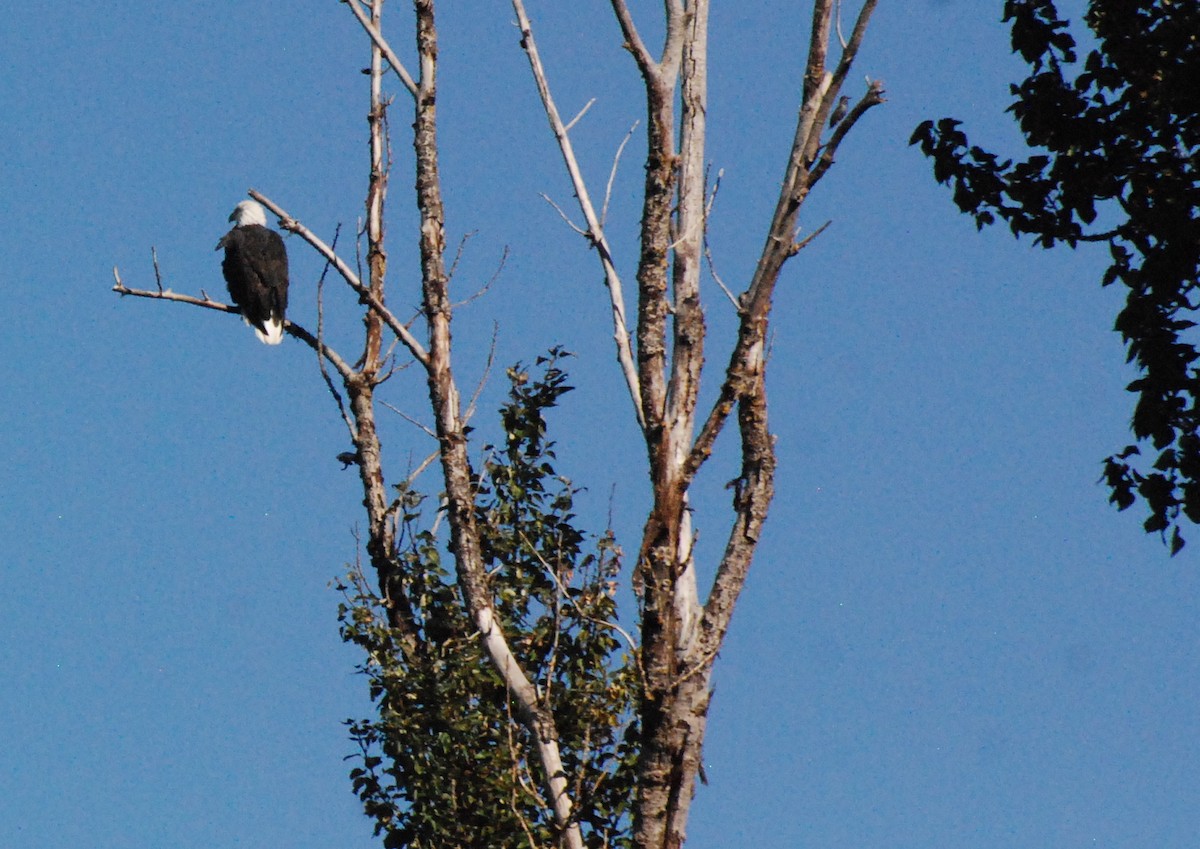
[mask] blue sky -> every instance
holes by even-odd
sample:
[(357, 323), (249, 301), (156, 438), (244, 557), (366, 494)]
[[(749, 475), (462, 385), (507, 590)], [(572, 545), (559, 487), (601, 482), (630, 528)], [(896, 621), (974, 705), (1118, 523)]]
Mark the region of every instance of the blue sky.
[[(1129, 375), (1112, 323), (1121, 293), (1099, 289), (1102, 253), (1045, 253), (961, 218), (906, 138), (921, 119), (954, 115), (992, 146), (1016, 141), (1002, 111), (1021, 68), (1009, 55), (999, 1), (882, 2), (853, 79), (882, 78), (890, 101), (864, 118), (805, 210), (806, 227), (834, 224), (787, 268), (777, 299), (770, 394), (781, 468), (773, 517), (718, 667), (705, 770), (690, 829), (690, 847), (1191, 847), (1199, 830), (1197, 539), (1174, 559), (1097, 485), (1102, 457), (1128, 443)], [(153, 286), (150, 249), (156, 248), (167, 287), (223, 295), (216, 245), (231, 207), (255, 186), (324, 236), (361, 215), (365, 157), (365, 40), (343, 5), (329, 2), (159, 3), (16, 4), (0, 37), (0, 216), (8, 330), (0, 344), (0, 442), (8, 471), (0, 508), (3, 639), (0, 643), (0, 846), (363, 847), (375, 845), (346, 780), (344, 719), (368, 711), (354, 652), (338, 643), (331, 581), (353, 557), (361, 494), (334, 458), (348, 443), (309, 350), (292, 341), (268, 350), (236, 318), (174, 304), (117, 298), (110, 290), (114, 263), (131, 287)], [(597, 529), (609, 510), (629, 549), (646, 499), (642, 456), (613, 360), (600, 267), (537, 193), (572, 201), (505, 4), (443, 4), (439, 103), (450, 239), (473, 233), (454, 284), (464, 299), (490, 278), (506, 245), (510, 259), (489, 292), (456, 314), (460, 383), (475, 385), (495, 327), (502, 366), (560, 343), (574, 351), (572, 394), (555, 417), (562, 469), (587, 487), (581, 509)], [(732, 284), (751, 271), (784, 165), (804, 50), (805, 4), (770, 1), (713, 8), (709, 159), (725, 173), (710, 236), (720, 275)], [(640, 114), (636, 74), (604, 2), (529, 5), (562, 112), (598, 100), (573, 133), (595, 193), (621, 139)], [(398, 309), (417, 300), (407, 113), (398, 98), (390, 210), (391, 298)], [(610, 238), (630, 278), (636, 247), (639, 136), (627, 152), (610, 209)], [(702, 476), (697, 501), (702, 551), (715, 551), (723, 534), (727, 456)], [(320, 263), (292, 238), (292, 317), (311, 327)], [(397, 417), (382, 422), (394, 474), (431, 450), (421, 431)], [(710, 284), (711, 363), (723, 361), (733, 316)], [(330, 337), (354, 338), (353, 299), (327, 291)], [(421, 416), (422, 382), (410, 371), (392, 381), (391, 403)], [(389, 7), (393, 43), (410, 51), (406, 4)], [(492, 376), (476, 424), (486, 434), (504, 381)], [(641, 2), (636, 11), (647, 22), (660, 4)]]

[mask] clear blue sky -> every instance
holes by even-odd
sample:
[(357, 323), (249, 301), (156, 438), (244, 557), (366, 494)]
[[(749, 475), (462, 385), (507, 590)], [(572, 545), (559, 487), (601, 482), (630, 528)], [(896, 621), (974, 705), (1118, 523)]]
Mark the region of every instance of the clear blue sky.
[[(1098, 288), (1103, 255), (1040, 252), (961, 218), (906, 138), (921, 119), (954, 114), (992, 145), (1015, 140), (1002, 112), (1020, 66), (1009, 56), (999, 0), (884, 0), (853, 78), (883, 78), (890, 102), (864, 119), (806, 210), (807, 227), (834, 224), (788, 267), (778, 293), (770, 391), (781, 469), (772, 520), (722, 658), (690, 846), (785, 848), (1191, 847), (1200, 832), (1197, 601), (1200, 534), (1177, 559), (1106, 503), (1100, 460), (1128, 442), (1129, 375), (1112, 323), (1121, 293)], [(334, 458), (348, 443), (309, 350), (291, 340), (268, 350), (235, 318), (179, 305), (118, 298), (109, 291), (114, 263), (131, 286), (152, 287), (151, 245), (176, 292), (224, 294), (215, 246), (233, 205), (256, 186), (323, 235), (361, 215), (365, 158), (365, 38), (335, 0), (250, 3), (82, 2), (13, 4), (0, 37), (0, 259), (7, 329), (0, 344), (0, 444), (8, 474), (0, 496), (0, 634), (0, 846), (365, 848), (374, 844), (346, 780), (344, 719), (368, 711), (353, 652), (337, 640), (332, 580), (353, 557), (361, 494)], [(628, 549), (646, 496), (642, 460), (612, 357), (599, 266), (537, 192), (570, 206), (570, 190), (538, 106), (507, 3), (443, 4), (441, 122), (450, 238), (475, 231), (455, 283), (463, 299), (489, 279), (506, 244), (510, 261), (488, 294), (458, 312), (457, 362), (464, 387), (480, 376), (495, 321), (499, 363), (532, 358), (555, 342), (574, 350), (574, 392), (556, 417), (563, 470), (589, 488), (582, 512), (597, 528), (610, 507)], [(749, 274), (774, 199), (794, 118), (807, 23), (805, 3), (713, 4), (710, 160), (725, 173), (710, 236), (721, 276), (734, 283)], [(574, 133), (595, 192), (625, 131), (641, 115), (635, 72), (604, 2), (530, 5), (562, 111), (598, 100)], [(397, 99), (390, 232), (393, 305), (416, 304), (409, 117)], [(640, 136), (627, 153), (610, 212), (611, 237), (628, 277), (635, 262)], [(702, 477), (698, 521), (706, 553), (720, 545), (727, 462)], [(319, 262), (292, 238), (293, 318), (311, 327)], [(431, 450), (426, 436), (396, 416), (384, 426), (394, 472)], [(422, 383), (411, 371), (395, 378), (390, 402), (420, 416)], [(351, 300), (329, 288), (330, 337), (353, 338)], [(728, 307), (712, 285), (707, 308), (716, 338), (732, 325)], [(409, 53), (407, 4), (390, 4), (392, 41)], [(504, 381), (492, 377), (477, 424), (486, 433)], [(635, 4), (647, 22), (661, 4)]]

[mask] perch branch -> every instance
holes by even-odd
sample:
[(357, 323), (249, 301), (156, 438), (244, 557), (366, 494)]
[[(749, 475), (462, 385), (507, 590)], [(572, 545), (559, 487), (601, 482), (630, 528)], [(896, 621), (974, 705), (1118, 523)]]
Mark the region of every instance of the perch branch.
[[(241, 311), (235, 306), (222, 303), (206, 297), (202, 298), (175, 293), (169, 290), (157, 291), (135, 289), (125, 286), (120, 277), (118, 269), (114, 267), (113, 272), (115, 280), (114, 291), (123, 296), (130, 296), (184, 303), (205, 308), (237, 315), (241, 315)], [(284, 331), (306, 344), (325, 358), (345, 379), (353, 375), (353, 370), (334, 349), (330, 348), (301, 326), (290, 320), (285, 320)]]

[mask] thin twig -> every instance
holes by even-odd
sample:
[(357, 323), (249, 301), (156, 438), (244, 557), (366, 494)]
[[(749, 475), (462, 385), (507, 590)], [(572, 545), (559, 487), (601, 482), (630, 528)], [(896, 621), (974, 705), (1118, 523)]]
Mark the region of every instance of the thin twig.
[[(793, 255), (797, 253), (806, 247), (826, 230), (832, 222), (827, 221), (811, 234), (799, 242), (795, 242), (792, 246), (790, 252)], [(798, 229), (793, 239), (795, 239), (799, 232)]]
[[(158, 292), (161, 294), (163, 290), (162, 280), (156, 249), (153, 245), (151, 249), (152, 255), (152, 260)], [(207, 296), (205, 293), (205, 297), (207, 300)]]
[(620, 159), (624, 149), (641, 121), (635, 121), (618, 147), (615, 155), (606, 187), (605, 196), (600, 215), (600, 222), (602, 226), (607, 220), (607, 213), (616, 176)]
[(394, 412), (410, 423), (424, 432), (430, 437), (436, 441), (437, 435), (435, 431), (417, 420), (397, 407), (386, 401), (380, 400), (378, 402)]
[(424, 472), (432, 463), (436, 461), (441, 452), (436, 450), (428, 455), (406, 478), (406, 483), (411, 486), (420, 474)]
[(494, 323), (492, 337), (484, 372), (479, 381), (464, 413), (463, 418), (464, 423), (469, 422), (475, 413), (478, 399), (489, 378), (494, 362), (498, 332), (498, 323)]
[(122, 295), (127, 295), (185, 303), (234, 314), (240, 314), (240, 310), (236, 306), (228, 305), (210, 298), (205, 294), (201, 299), (194, 296), (178, 294), (168, 289), (164, 290), (160, 285), (156, 291), (133, 289), (125, 286), (119, 274), (118, 268), (114, 265), (113, 272), (115, 283), (112, 290)]
[(707, 203), (705, 209), (705, 217), (706, 221), (710, 217), (724, 174), (724, 168), (719, 170)]
[(582, 108), (572, 120), (565, 125), (564, 132), (569, 132), (572, 127), (579, 121), (595, 102), (596, 98), (592, 97)]
[[(440, 456), (440, 450), (434, 450), (406, 477), (404, 486), (396, 488), (403, 490), (411, 487), (419, 476)], [(402, 496), (398, 496), (388, 506), (385, 512), (386, 517), (395, 524), (397, 537), (400, 533), (400, 526), (398, 520), (398, 514), (402, 506)]]
[(559, 205), (545, 193), (538, 193), (542, 198), (557, 211), (560, 216), (567, 225), (578, 234), (592, 241), (592, 234), (576, 225)]
[(509, 248), (506, 244), (503, 249), (500, 261), (496, 270), (480, 289), (464, 300), (457, 302), (453, 305), (456, 310), (459, 307), (464, 306), (478, 299), (487, 293), (495, 282), (499, 277), (506, 263), (509, 252)]
[(466, 246), (469, 241), (479, 231), (471, 231), (464, 234), (460, 240), (453, 260), (447, 273), (448, 278), (453, 279), (460, 261), (463, 255)]
[(704, 234), (703, 243), (704, 255), (707, 261), (710, 274), (715, 281), (733, 305), (736, 310), (740, 311), (741, 308), (737, 298), (725, 284), (716, 271), (709, 244), (708, 234), (707, 229)]
[[(342, 397), (332, 380), (326, 368), (324, 358), (317, 352), (318, 365), (322, 378), (335, 401), (341, 416), (348, 429), (352, 442), (357, 442), (357, 429), (347, 411)], [(317, 334), (318, 346), (323, 344), (324, 313), (323, 308), (323, 288), (328, 271), (332, 264), (327, 260), (317, 283)], [(331, 249), (335, 250), (340, 232), (340, 224), (336, 227)]]
[(394, 356), (394, 352), (399, 340), (397, 337), (393, 336), (387, 351), (383, 355), (380, 359), (380, 362), (386, 364), (390, 362), (387, 372), (383, 375), (375, 378), (377, 385), (385, 382), (389, 379), (398, 371), (403, 371), (412, 363), (406, 362), (402, 364), (398, 362)]
[(558, 575), (551, 565), (537, 549), (523, 532), (518, 533), (531, 552), (554, 582), (558, 591), (555, 595), (564, 599), (571, 605), (582, 620), (607, 627), (619, 634), (628, 644), (632, 652), (637, 653), (638, 645), (631, 635), (620, 626), (615, 623), (589, 616), (583, 612), (571, 597)]

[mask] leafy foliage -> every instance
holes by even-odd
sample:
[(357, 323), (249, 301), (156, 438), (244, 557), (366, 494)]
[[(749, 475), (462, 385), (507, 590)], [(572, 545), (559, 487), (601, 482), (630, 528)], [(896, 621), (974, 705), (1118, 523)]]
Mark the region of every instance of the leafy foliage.
[[(1010, 108), (1030, 148), (1040, 151), (1021, 161), (1005, 160), (969, 142), (956, 119), (922, 122), (910, 140), (933, 160), (935, 179), (953, 186), (955, 204), (982, 227), (1002, 218), (1016, 237), (1027, 233), (1042, 247), (1089, 241), (1107, 243), (1111, 259), (1102, 284), (1121, 283), (1130, 290), (1115, 325), (1140, 376), (1127, 387), (1138, 396), (1131, 423), (1137, 443), (1106, 459), (1104, 477), (1111, 490), (1110, 500), (1123, 511), (1140, 498), (1150, 512), (1143, 527), (1170, 540), (1172, 554), (1183, 548), (1180, 521), (1200, 522), (1200, 371), (1191, 314), (1196, 309), (1200, 246), (1200, 7), (1195, 2), (1092, 0), (1084, 19), (1098, 42), (1080, 63), (1075, 42), (1051, 0), (1006, 0), (1004, 20), (1011, 25), (1012, 47), (1030, 67), (1030, 77), (1010, 89), (1016, 99)], [(1139, 444), (1150, 443), (1158, 457), (1142, 457)]]
[[(395, 556), (402, 565), (402, 588), (422, 628), (417, 646), (410, 647), (386, 625), (385, 603), (356, 569), (340, 587), (347, 599), (340, 611), (342, 637), (362, 647), (368, 656), (359, 668), (367, 676), (378, 717), (347, 722), (359, 751), (349, 777), (385, 846), (425, 849), (471, 846), (554, 846), (556, 831), (550, 809), (536, 788), (545, 787), (524, 726), (515, 721), (504, 684), (483, 655), (448, 570), (442, 564), (442, 546), (433, 530), (419, 528), (424, 497), (407, 487), (399, 492), (402, 528)], [(576, 526), (571, 482), (555, 472), (553, 443), (546, 440), (546, 414), (570, 388), (558, 363), (565, 353), (556, 348), (536, 362), (541, 371), (535, 378), (519, 365), (508, 370), (511, 393), (499, 413), (505, 436), (502, 446), (487, 446), (476, 504), (496, 612), (523, 667), (531, 671), (544, 705), (553, 712), (580, 825), (588, 846), (627, 846), (638, 728), (632, 712), (638, 678), (615, 628), (616, 606), (612, 597), (621, 554), (610, 532), (598, 538), (587, 552), (588, 536)]]

